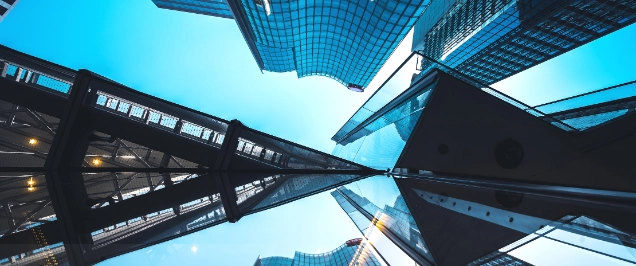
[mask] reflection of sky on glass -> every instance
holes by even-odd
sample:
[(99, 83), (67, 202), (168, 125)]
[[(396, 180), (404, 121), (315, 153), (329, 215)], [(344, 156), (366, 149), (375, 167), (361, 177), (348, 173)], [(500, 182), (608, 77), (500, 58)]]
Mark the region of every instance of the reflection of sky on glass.
[[(329, 139), (385, 80), (410, 52), (410, 40), (404, 40), (394, 57), (399, 59), (387, 63), (364, 93), (351, 92), (335, 81), (322, 77), (297, 78), (295, 73), (260, 73), (234, 21), (159, 9), (149, 0), (130, 1), (110, 0), (97, 1), (47, 0), (20, 1), (12, 12), (0, 25), (0, 44), (76, 69), (89, 69), (143, 92), (227, 119), (240, 119), (250, 127), (330, 153), (335, 144)], [(251, 265), (258, 255), (292, 257), (295, 250), (311, 253), (334, 249), (348, 239), (359, 237), (360, 233), (327, 192), (306, 199), (243, 218), (236, 224), (224, 224), (108, 261), (101, 265)], [(636, 79), (636, 51), (633, 47), (636, 25), (632, 25), (607, 37), (498, 83), (495, 87), (532, 105)], [(378, 184), (364, 184), (387, 192), (369, 200), (393, 204), (397, 193)], [(192, 252), (191, 247), (196, 246), (198, 251)]]
[(596, 266), (601, 265), (605, 266), (634, 265), (634, 264), (596, 253), (588, 251), (578, 247), (573, 246), (542, 237), (535, 240), (527, 244), (522, 247), (512, 251), (509, 254), (520, 259), (537, 266), (546, 266), (553, 265), (566, 266), (570, 265), (575, 266)]
[(395, 164), (405, 144), (398, 132), (395, 124), (391, 124), (376, 131), (363, 139), (363, 143), (358, 150), (356, 157), (354, 161), (363, 165), (379, 169), (383, 169), (392, 168)]
[(346, 185), (344, 186), (356, 194), (366, 198), (376, 206), (381, 209), (386, 205), (392, 206), (393, 207), (396, 200), (400, 193), (395, 182), (392, 178), (386, 176), (378, 175)]

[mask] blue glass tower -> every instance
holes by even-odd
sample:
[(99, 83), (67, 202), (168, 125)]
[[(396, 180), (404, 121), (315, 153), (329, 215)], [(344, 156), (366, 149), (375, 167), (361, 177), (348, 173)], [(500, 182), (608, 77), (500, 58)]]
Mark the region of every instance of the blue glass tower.
[[(430, 2), (430, 0), (411, 0), (405, 1), (385, 0), (307, 1), (268, 1), (229, 0), (227, 3), (245, 39), (261, 70), (273, 72), (283, 72), (296, 71), (299, 78), (314, 75), (330, 77), (353, 90), (362, 90), (366, 87)], [(170, 9), (203, 14), (192, 5), (186, 5), (173, 0)], [(158, 6), (163, 7), (165, 1), (153, 0)], [(193, 1), (197, 3), (210, 3), (207, 1)]]
[[(636, 21), (636, 1), (575, 1), (571, 0), (561, 1), (539, 0), (445, 0), (435, 1), (424, 12), (414, 27), (412, 51), (418, 51), (462, 72), (486, 84), (492, 84), (617, 30)], [(421, 68), (433, 67), (430, 63)]]
[(295, 252), (294, 258), (276, 257), (257, 258), (254, 266), (315, 266), (338, 265), (378, 266), (383, 265), (375, 254), (372, 247), (368, 242), (365, 242), (360, 238), (349, 240), (344, 244), (333, 250), (320, 254), (311, 254), (299, 252)]

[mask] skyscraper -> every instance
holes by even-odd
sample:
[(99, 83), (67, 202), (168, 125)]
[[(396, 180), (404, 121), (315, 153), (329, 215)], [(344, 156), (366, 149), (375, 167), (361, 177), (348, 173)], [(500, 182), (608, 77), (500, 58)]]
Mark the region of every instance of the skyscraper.
[[(624, 27), (636, 21), (636, 1), (608, 1), (602, 0), (588, 1), (514, 0), (434, 0), (415, 24), (412, 51), (418, 51), (486, 84), (492, 84)], [(421, 67), (425, 69), (434, 66), (428, 62)]]
[(5, 18), (20, 0), (0, 0), (0, 23)]
[(295, 252), (294, 258), (276, 257), (257, 258), (257, 259), (253, 266), (316, 266), (339, 265), (372, 266), (377, 266), (386, 265), (386, 263), (381, 263), (381, 258), (375, 255), (377, 254), (371, 245), (366, 241), (360, 238), (350, 240), (333, 250), (319, 254), (310, 254), (299, 252)]
[[(260, 69), (272, 72), (283, 72), (296, 71), (299, 78), (314, 75), (324, 76), (334, 79), (352, 90), (363, 91), (413, 25), (418, 17), (431, 1), (427, 0), (415, 0), (403, 1), (387, 0), (365, 1), (358, 0), (336, 1), (312, 1), (304, 0), (296, 2), (260, 1), (247, 1), (229, 0), (227, 3), (233, 15), (227, 15), (224, 1), (188, 1), (188, 5), (180, 1), (153, 0), (158, 7), (223, 17), (234, 17)], [(212, 3), (222, 8), (211, 10)]]

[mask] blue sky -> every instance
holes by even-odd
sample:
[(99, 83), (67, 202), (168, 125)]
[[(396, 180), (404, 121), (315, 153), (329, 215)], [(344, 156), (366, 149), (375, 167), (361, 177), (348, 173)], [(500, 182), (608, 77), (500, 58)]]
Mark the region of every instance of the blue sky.
[[(330, 153), (334, 145), (330, 138), (366, 100), (381, 81), (397, 65), (390, 62), (365, 93), (351, 92), (338, 83), (325, 77), (312, 77), (297, 79), (295, 73), (269, 73), (261, 74), (234, 21), (225, 19), (158, 9), (150, 0), (122, 1), (22, 0), (0, 25), (0, 44), (76, 69), (88, 69), (136, 89), (225, 119), (238, 119), (253, 128)], [(287, 205), (243, 218), (236, 224), (224, 224), (108, 261), (102, 265), (174, 265), (178, 263), (192, 265), (251, 265), (259, 254), (265, 256), (292, 256), (295, 250), (311, 253), (319, 253), (333, 249), (348, 239), (361, 236), (359, 232), (329, 194), (323, 193)], [(633, 47), (636, 37), (636, 24), (494, 85), (494, 87), (532, 105), (636, 79), (636, 51)], [(393, 60), (399, 62), (408, 54), (411, 41), (405, 41)], [(192, 246), (197, 246), (197, 252), (191, 250)]]

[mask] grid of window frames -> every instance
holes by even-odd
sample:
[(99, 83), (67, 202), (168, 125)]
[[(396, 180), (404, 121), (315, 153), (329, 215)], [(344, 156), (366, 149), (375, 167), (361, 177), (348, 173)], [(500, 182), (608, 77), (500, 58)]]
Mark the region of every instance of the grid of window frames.
[(293, 266), (293, 259), (282, 257), (268, 257), (260, 260), (260, 266)]
[(382, 266), (375, 254), (372, 247), (363, 241), (362, 243), (350, 245), (344, 244), (333, 250), (322, 254), (309, 254), (296, 251), (293, 259), (282, 257), (269, 257), (260, 259), (260, 266), (320, 266), (343, 265), (370, 266)]
[(282, 72), (296, 70), (298, 77), (317, 75), (329, 77), (345, 85), (354, 84), (366, 87), (374, 76), (415, 22), (431, 0), (410, 0), (406, 1), (386, 0), (352, 0), (318, 1), (303, 0), (297, 1), (284, 1), (274, 0), (267, 2), (248, 0), (241, 0), (257, 45), (258, 51), (265, 63), (265, 71)]
[(212, 16), (226, 18), (233, 18), (233, 15), (228, 5), (227, 0), (151, 0), (160, 8), (182, 11)]
[[(425, 39), (422, 52), (432, 57), (440, 59), (446, 64), (487, 84), (492, 84), (565, 52), (632, 23), (636, 20), (636, 1), (623, 1), (619, 3), (597, 0), (590, 1), (510, 0), (469, 0), (467, 1), (457, 1), (439, 21), (427, 32), (415, 30), (417, 40), (423, 34)], [(423, 65), (425, 70), (430, 65)]]

